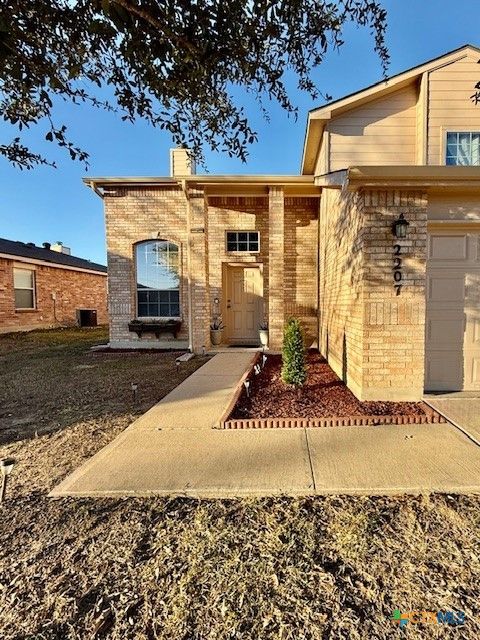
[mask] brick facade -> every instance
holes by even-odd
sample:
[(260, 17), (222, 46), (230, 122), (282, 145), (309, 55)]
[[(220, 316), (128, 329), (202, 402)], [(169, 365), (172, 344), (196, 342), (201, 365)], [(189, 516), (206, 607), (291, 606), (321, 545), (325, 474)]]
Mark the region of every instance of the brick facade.
[[(111, 194), (104, 197), (106, 221), (107, 255), (109, 279), (110, 342), (119, 346), (123, 343), (141, 342), (134, 333), (129, 332), (128, 323), (137, 316), (136, 306), (135, 245), (140, 242), (159, 238), (173, 242), (179, 246), (180, 258), (180, 292), (181, 314), (183, 322), (178, 342), (183, 348), (189, 341), (188, 326), (189, 312), (187, 279), (189, 254), (189, 215), (186, 197), (182, 190), (176, 187), (154, 188), (116, 188)], [(144, 334), (141, 339), (142, 342), (157, 340), (153, 334)], [(174, 339), (166, 334), (162, 338), (162, 344), (168, 341), (167, 347)], [(194, 241), (193, 250), (203, 239), (203, 234), (198, 234), (202, 239)], [(202, 296), (201, 283), (197, 283), (198, 293)], [(192, 259), (192, 269), (198, 265)]]
[[(326, 190), (322, 197), (320, 236), (320, 340), (321, 348), (332, 366), (360, 399), (375, 399), (416, 400), (422, 397), (424, 380), (425, 286), (426, 278), (427, 212), (427, 195), (420, 192), (402, 192), (393, 190), (375, 191), (365, 190), (359, 193), (348, 193)], [(410, 223), (407, 239), (396, 239), (392, 233), (392, 224), (403, 212)], [(401, 259), (401, 288), (398, 296), (394, 275), (395, 257)], [(395, 245), (401, 246), (397, 257)]]
[[(224, 275), (227, 265), (256, 264), (262, 269), (264, 314), (270, 325), (270, 347), (276, 350), (281, 347), (283, 327), (286, 317), (296, 315), (304, 322), (309, 343), (316, 339), (317, 310), (317, 244), (318, 198), (285, 198), (282, 187), (274, 187), (269, 195), (247, 196), (207, 196), (202, 190), (193, 188), (182, 189), (179, 184), (170, 186), (119, 187), (105, 195), (109, 280), (110, 337), (112, 345), (145, 347), (154, 343), (158, 347), (187, 348), (190, 344), (197, 353), (210, 347), (210, 322), (215, 315), (222, 315), (225, 309)], [(162, 334), (159, 340), (152, 334), (144, 333), (140, 339), (128, 329), (128, 324), (136, 315), (135, 245), (141, 241), (157, 239), (169, 240), (180, 247), (180, 299), (182, 327), (176, 341), (170, 334)], [(229, 231), (260, 231), (260, 251), (256, 253), (227, 253), (225, 233)], [(190, 307), (193, 320), (190, 334), (188, 321)], [(284, 276), (288, 282), (288, 288), (283, 285)]]
[[(225, 312), (225, 271), (228, 265), (254, 264), (260, 266), (263, 279), (263, 310), (269, 325), (270, 349), (280, 350), (285, 321), (292, 315), (300, 318), (306, 331), (308, 345), (318, 340), (319, 347), (337, 373), (361, 399), (419, 399), (423, 393), (424, 356), (427, 196), (422, 192), (378, 191), (365, 189), (353, 192), (324, 187), (321, 198), (286, 196), (282, 186), (269, 187), (267, 194), (251, 196), (208, 196), (204, 190), (175, 184), (159, 186), (121, 186), (105, 195), (109, 276), (111, 344), (115, 346), (151, 346), (185, 348), (191, 346), (196, 353), (211, 347), (209, 325), (213, 317)], [(140, 338), (128, 330), (128, 323), (136, 317), (135, 245), (152, 238), (168, 240), (178, 245), (180, 254), (180, 297), (182, 328), (176, 340), (170, 334), (145, 334)], [(225, 234), (229, 231), (260, 231), (260, 247), (257, 253), (228, 253)], [(392, 222), (403, 212), (410, 223), (407, 239), (397, 241), (392, 234)], [(401, 244), (402, 288), (398, 296), (394, 278), (394, 244)], [(194, 321), (189, 329), (190, 312)]]
[[(59, 326), (73, 326), (77, 324), (77, 309), (97, 309), (97, 324), (107, 324), (107, 277), (96, 273), (56, 267), (52, 267), (37, 263), (17, 262), (13, 259), (0, 258), (0, 332), (18, 331)], [(14, 284), (13, 267), (35, 270), (35, 288), (36, 308), (32, 310), (15, 310)], [(52, 294), (56, 294), (56, 299), (52, 299)]]

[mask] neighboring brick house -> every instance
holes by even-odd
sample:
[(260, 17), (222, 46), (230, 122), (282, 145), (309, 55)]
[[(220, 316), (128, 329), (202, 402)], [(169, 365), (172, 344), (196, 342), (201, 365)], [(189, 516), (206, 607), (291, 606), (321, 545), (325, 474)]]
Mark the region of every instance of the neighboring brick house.
[(0, 239), (0, 333), (28, 330), (60, 326), (85, 326), (108, 323), (107, 308), (107, 270), (105, 266), (70, 255), (68, 250), (60, 244), (52, 245), (46, 242), (42, 248), (33, 244)]
[[(316, 343), (333, 367), (360, 399), (419, 400), (425, 390), (480, 390), (480, 108), (471, 97), (480, 78), (479, 49), (467, 46), (309, 113), (300, 176), (246, 176), (196, 175), (185, 149), (172, 150), (171, 177), (131, 178), (91, 178), (84, 180), (104, 199), (108, 248), (111, 344), (115, 346), (171, 346), (199, 351), (210, 348), (209, 322), (220, 314), (226, 324), (224, 345), (258, 344), (257, 328), (263, 318), (269, 321), (270, 349), (281, 348), (283, 326), (288, 316), (298, 316), (306, 328), (308, 344)], [(174, 318), (182, 322), (179, 336), (132, 333), (128, 326), (133, 319), (150, 320)]]

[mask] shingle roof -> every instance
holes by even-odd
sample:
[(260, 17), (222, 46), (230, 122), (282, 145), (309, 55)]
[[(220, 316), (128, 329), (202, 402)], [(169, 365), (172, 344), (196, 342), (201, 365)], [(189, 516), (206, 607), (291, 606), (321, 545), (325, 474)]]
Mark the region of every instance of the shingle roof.
[(30, 258), (34, 260), (40, 260), (44, 262), (49, 262), (70, 267), (95, 271), (107, 272), (107, 267), (103, 265), (84, 259), (42, 247), (34, 246), (21, 242), (0, 238), (0, 254), (7, 254), (13, 257)]

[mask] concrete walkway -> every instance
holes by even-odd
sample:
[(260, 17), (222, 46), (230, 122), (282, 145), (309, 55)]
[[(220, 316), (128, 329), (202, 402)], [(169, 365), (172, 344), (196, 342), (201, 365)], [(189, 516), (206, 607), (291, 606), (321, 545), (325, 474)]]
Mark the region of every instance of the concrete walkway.
[(425, 400), (440, 413), (468, 435), (480, 446), (480, 398), (478, 392), (459, 392), (457, 393), (445, 393), (436, 395), (432, 394), (426, 396)]
[(254, 354), (237, 352), (217, 355), (180, 385), (109, 444), (68, 477), (51, 492), (50, 496), (125, 496), (180, 495), (196, 497), (216, 497), (331, 494), (343, 493), (372, 495), (431, 492), (467, 493), (480, 492), (480, 447), (451, 424), (303, 429), (226, 431), (213, 429), (229, 402), (235, 387), (248, 367)]

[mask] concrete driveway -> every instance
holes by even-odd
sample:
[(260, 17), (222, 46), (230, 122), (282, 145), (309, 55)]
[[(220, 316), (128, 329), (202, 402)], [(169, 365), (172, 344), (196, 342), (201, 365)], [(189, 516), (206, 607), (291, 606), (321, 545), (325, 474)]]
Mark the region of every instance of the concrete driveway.
[(310, 429), (228, 430), (215, 429), (245, 371), (250, 367), (254, 354), (241, 352), (217, 355), (131, 425), (113, 441), (75, 471), (51, 492), (50, 496), (114, 496), (183, 495), (198, 497), (217, 497), (332, 494), (391, 494), (433, 492), (463, 493), (480, 492), (480, 447), (452, 424), (317, 428)]
[(458, 392), (456, 393), (444, 393), (436, 395), (430, 394), (425, 397), (425, 401), (427, 402), (450, 421), (470, 437), (475, 442), (480, 446), (480, 398), (478, 392)]

